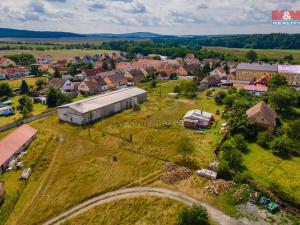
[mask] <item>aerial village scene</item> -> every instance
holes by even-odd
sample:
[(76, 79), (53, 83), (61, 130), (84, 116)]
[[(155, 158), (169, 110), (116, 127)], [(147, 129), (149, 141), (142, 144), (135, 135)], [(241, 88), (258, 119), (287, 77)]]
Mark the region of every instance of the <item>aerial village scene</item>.
[[(299, 34), (271, 33), (205, 37), (160, 35), (152, 33), (104, 34), (85, 36), (73, 33), (16, 30), (0, 28), (0, 225), (50, 225), (54, 224), (75, 225), (97, 224), (110, 225), (210, 225), (239, 225), (300, 224), (300, 52)], [(285, 45), (288, 38), (293, 44)], [(260, 45), (265, 39), (264, 48)]]

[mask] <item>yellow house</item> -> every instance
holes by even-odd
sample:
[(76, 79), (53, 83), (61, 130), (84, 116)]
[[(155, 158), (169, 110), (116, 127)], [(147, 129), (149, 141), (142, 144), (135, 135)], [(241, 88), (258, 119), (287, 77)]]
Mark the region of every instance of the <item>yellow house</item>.
[(278, 65), (276, 64), (255, 63), (241, 63), (237, 66), (236, 71), (236, 80), (247, 81), (254, 81), (259, 79), (265, 75), (271, 76), (277, 74), (278, 72)]

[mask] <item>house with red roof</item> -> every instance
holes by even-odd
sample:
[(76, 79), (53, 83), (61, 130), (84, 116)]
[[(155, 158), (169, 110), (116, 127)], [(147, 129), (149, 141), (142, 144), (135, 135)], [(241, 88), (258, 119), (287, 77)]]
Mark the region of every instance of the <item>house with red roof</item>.
[(3, 67), (1, 68), (6, 67), (12, 66), (15, 67), (16, 65), (17, 64), (13, 61), (5, 57), (1, 57), (0, 55), (0, 68)]
[(0, 174), (4, 172), (8, 167), (9, 166), (9, 162), (20, 153), (25, 150), (36, 137), (36, 135), (38, 131), (35, 129), (26, 124), (24, 124), (13, 131), (1, 140), (0, 141)]
[(30, 74), (26, 71), (25, 67), (7, 67), (2, 69), (2, 73), (5, 73), (6, 77), (6, 79), (15, 79), (27, 76)]
[(260, 84), (256, 85), (244, 85), (242, 89), (243, 89), (250, 93), (251, 95), (259, 97), (263, 95), (268, 91), (268, 87), (263, 85), (259, 85)]

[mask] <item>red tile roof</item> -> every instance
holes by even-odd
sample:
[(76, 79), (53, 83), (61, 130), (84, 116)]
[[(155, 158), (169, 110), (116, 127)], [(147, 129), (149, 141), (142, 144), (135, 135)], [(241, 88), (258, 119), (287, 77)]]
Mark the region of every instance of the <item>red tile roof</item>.
[(263, 85), (245, 85), (243, 89), (249, 91), (265, 92), (267, 92), (268, 89), (269, 88)]
[(20, 127), (19, 127), (4, 138), (0, 141), (0, 165), (2, 165), (8, 161), (17, 151), (37, 133), (37, 130), (33, 128), (26, 124), (25, 124)]

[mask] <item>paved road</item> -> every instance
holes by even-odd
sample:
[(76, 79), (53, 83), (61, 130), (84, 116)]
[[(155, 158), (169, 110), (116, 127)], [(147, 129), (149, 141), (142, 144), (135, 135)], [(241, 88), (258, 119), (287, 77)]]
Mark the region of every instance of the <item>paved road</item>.
[(211, 218), (216, 222), (221, 225), (230, 225), (247, 224), (247, 222), (238, 221), (228, 216), (222, 212), (206, 203), (200, 201), (190, 197), (182, 193), (173, 191), (167, 189), (151, 187), (138, 187), (132, 188), (122, 189), (97, 196), (91, 199), (81, 203), (78, 205), (57, 216), (44, 223), (44, 225), (57, 225), (67, 221), (68, 220), (97, 206), (114, 201), (131, 197), (148, 196), (167, 198), (175, 200), (190, 206), (194, 204), (200, 205), (204, 206), (207, 210)]

